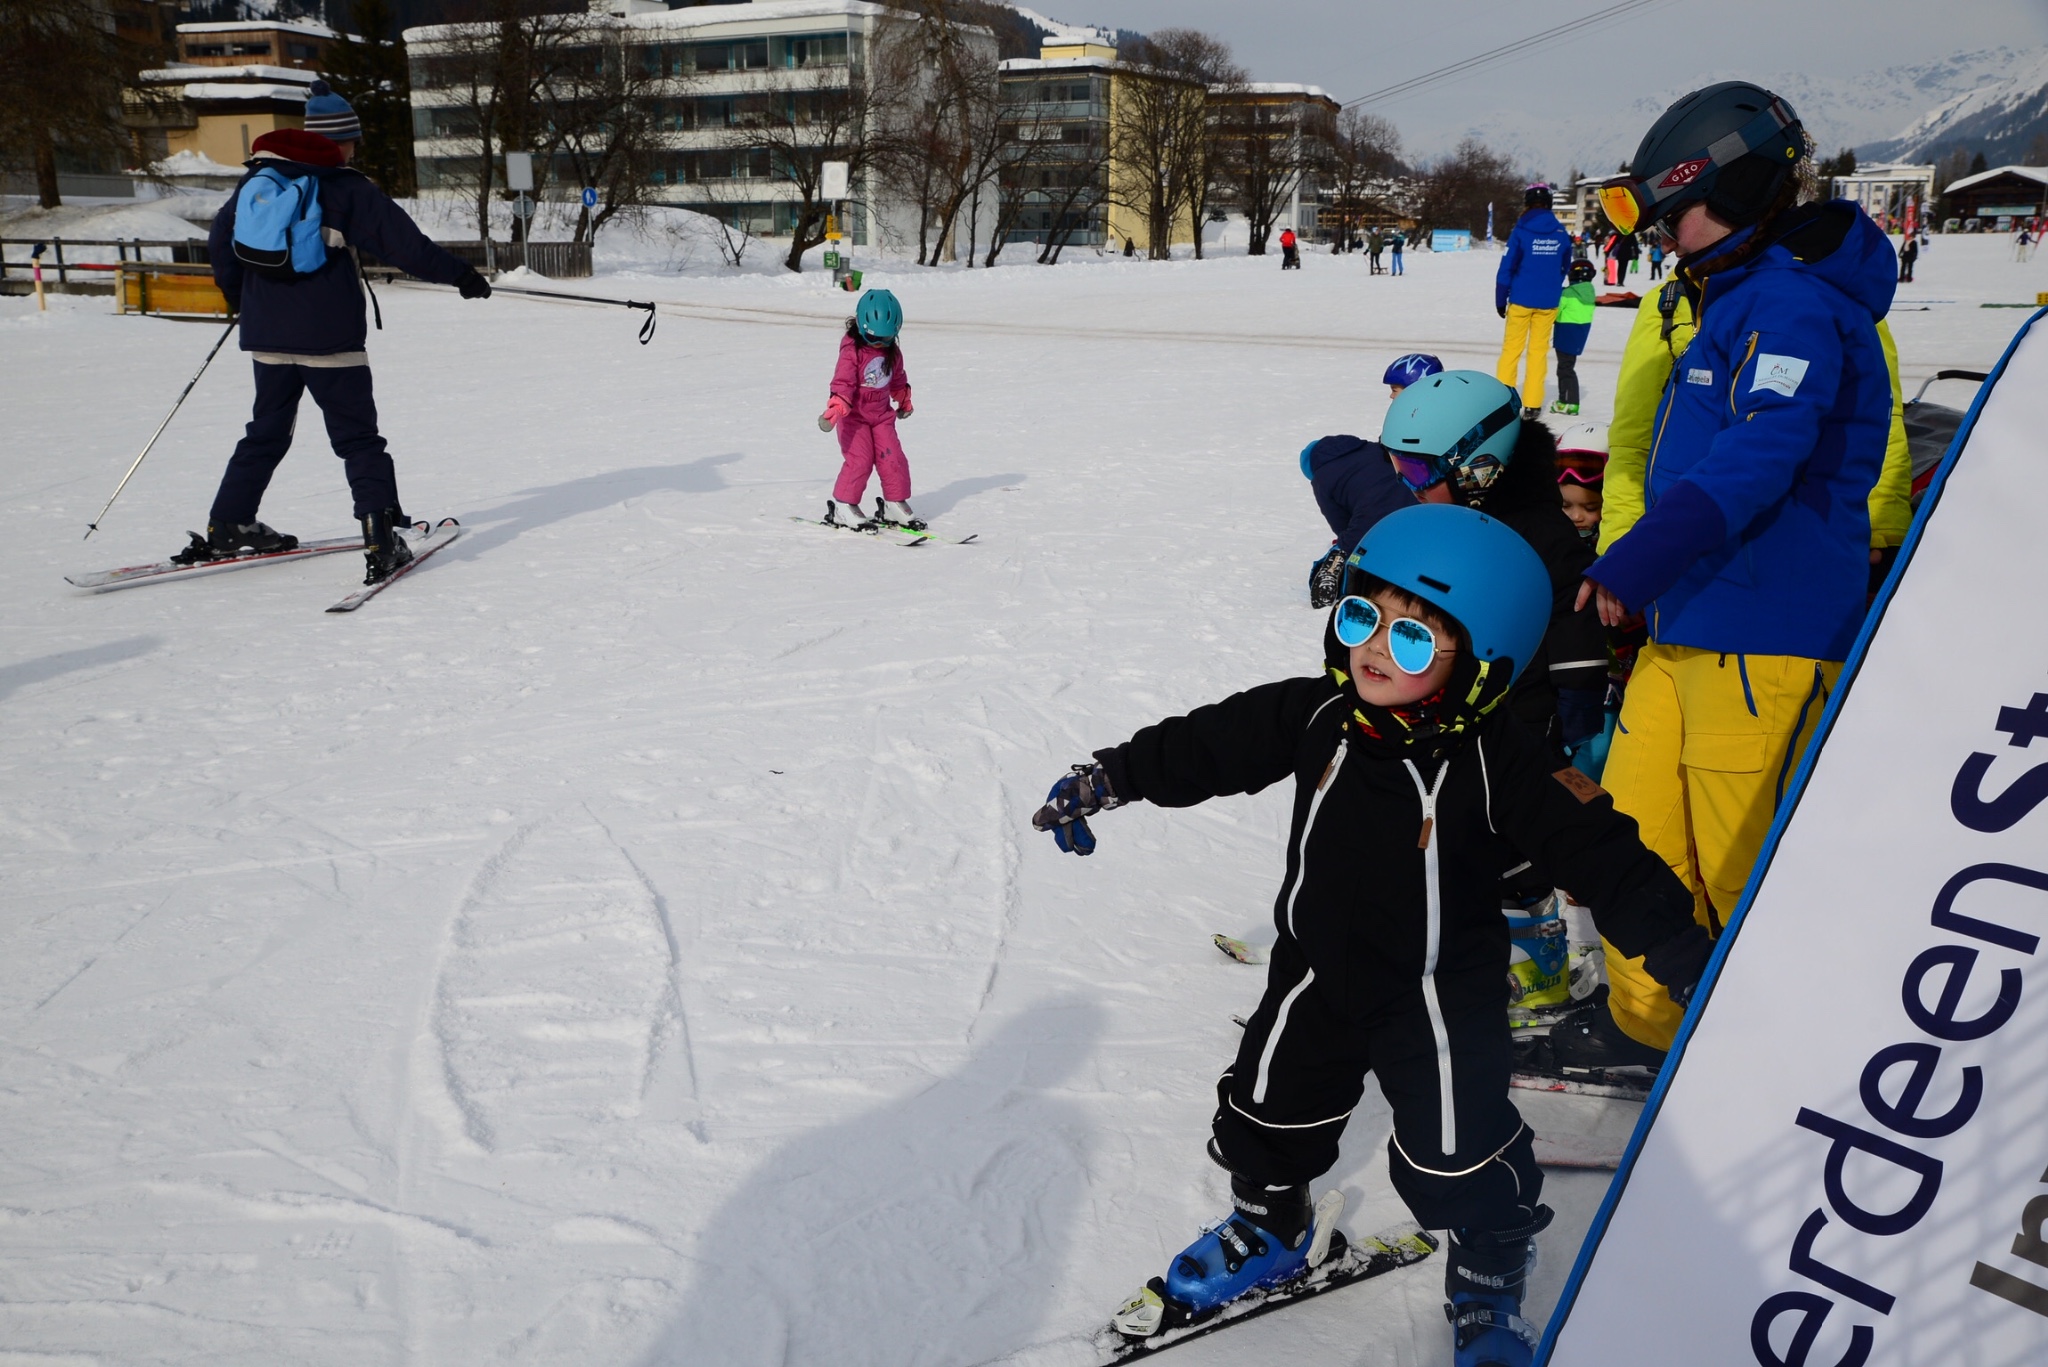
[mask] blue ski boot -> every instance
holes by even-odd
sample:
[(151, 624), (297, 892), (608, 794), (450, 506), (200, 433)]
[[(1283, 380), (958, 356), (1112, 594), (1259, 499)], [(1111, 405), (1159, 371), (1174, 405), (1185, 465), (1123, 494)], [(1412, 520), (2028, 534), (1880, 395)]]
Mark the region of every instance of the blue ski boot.
[(1307, 1268), (1313, 1212), (1306, 1185), (1270, 1190), (1232, 1174), (1233, 1214), (1213, 1226), (1173, 1260), (1165, 1279), (1166, 1295), (1191, 1317), (1198, 1317), (1256, 1288), (1275, 1285), (1300, 1275)]
[(1511, 1229), (1496, 1231), (1452, 1230), (1447, 1257), (1445, 1312), (1454, 1330), (1454, 1367), (1531, 1367), (1540, 1332), (1520, 1314), (1528, 1277), (1535, 1264), (1534, 1236), (1550, 1223), (1554, 1212), (1540, 1204), (1526, 1223)]

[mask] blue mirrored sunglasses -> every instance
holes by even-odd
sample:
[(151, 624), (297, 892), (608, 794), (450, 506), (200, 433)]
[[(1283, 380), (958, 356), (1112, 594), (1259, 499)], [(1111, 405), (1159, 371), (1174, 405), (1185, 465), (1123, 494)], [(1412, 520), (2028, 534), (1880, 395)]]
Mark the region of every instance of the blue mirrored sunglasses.
[[(1388, 625), (1388, 653), (1396, 667), (1411, 676), (1428, 673), (1438, 652), (1438, 643), (1430, 627), (1414, 618), (1393, 618)], [(1380, 608), (1367, 598), (1352, 594), (1341, 600), (1335, 610), (1334, 630), (1340, 642), (1351, 649), (1363, 645), (1378, 632), (1383, 618)]]

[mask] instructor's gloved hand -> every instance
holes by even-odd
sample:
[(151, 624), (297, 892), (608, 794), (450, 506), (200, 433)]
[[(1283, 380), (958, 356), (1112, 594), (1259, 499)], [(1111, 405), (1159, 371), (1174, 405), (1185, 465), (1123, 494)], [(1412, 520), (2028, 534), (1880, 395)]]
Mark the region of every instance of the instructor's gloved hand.
[(455, 283), (460, 295), (465, 299), (481, 299), (490, 297), (492, 288), (488, 281), (472, 267)]
[(1507, 287), (1503, 286), (1496, 286), (1496, 311), (1501, 318), (1506, 319), (1509, 299)]
[(1084, 856), (1094, 852), (1096, 841), (1084, 818), (1124, 804), (1124, 800), (1114, 791), (1104, 766), (1096, 763), (1072, 765), (1072, 771), (1052, 786), (1046, 803), (1032, 818), (1035, 829), (1051, 831), (1061, 851)]
[(1644, 957), (1645, 969), (1655, 981), (1664, 986), (1674, 1003), (1682, 1007), (1689, 1005), (1715, 946), (1705, 927), (1694, 924), (1680, 934), (1649, 950)]

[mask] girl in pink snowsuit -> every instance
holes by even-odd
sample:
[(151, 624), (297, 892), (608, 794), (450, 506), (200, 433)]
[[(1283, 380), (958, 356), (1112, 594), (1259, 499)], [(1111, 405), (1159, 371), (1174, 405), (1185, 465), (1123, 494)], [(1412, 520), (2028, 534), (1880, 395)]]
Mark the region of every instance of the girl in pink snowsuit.
[[(871, 471), (879, 473), (883, 500), (883, 510), (874, 520), (890, 524), (923, 528), (908, 506), (911, 484), (907, 460), (896, 431), (896, 420), (913, 415), (911, 388), (901, 351), (893, 337), (872, 336), (855, 318), (848, 320), (830, 390), (831, 396), (819, 425), (836, 427), (844, 462), (832, 494), (836, 504), (830, 520), (869, 519), (859, 508)], [(878, 312), (869, 306), (871, 297), (887, 293), (873, 290), (861, 300), (862, 317), (872, 322)], [(888, 312), (894, 312), (894, 298), (888, 297)]]

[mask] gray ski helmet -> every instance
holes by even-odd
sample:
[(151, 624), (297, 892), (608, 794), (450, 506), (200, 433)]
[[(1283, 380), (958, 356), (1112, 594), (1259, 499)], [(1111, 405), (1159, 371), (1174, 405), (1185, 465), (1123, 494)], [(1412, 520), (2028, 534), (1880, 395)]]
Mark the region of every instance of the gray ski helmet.
[(1796, 172), (1808, 145), (1802, 123), (1789, 104), (1762, 86), (1731, 80), (1693, 91), (1672, 104), (1645, 135), (1627, 172), (1641, 210), (1636, 225), (1615, 224), (1628, 233), (1666, 218), (1682, 206), (1702, 201), (1719, 217), (1739, 229), (1759, 220)]

